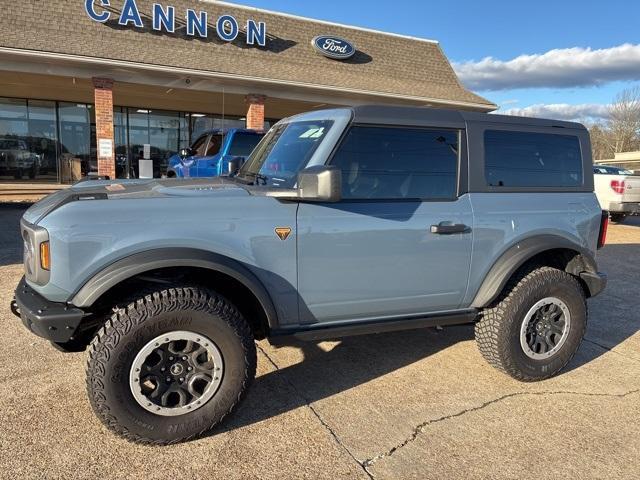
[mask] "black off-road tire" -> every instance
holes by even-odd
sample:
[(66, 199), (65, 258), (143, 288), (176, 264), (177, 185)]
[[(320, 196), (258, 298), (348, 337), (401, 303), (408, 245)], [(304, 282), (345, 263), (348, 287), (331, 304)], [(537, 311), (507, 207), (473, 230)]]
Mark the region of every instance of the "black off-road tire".
[[(482, 312), (481, 319), (475, 326), (475, 337), (479, 350), (489, 364), (518, 380), (527, 382), (543, 380), (553, 376), (566, 366), (578, 350), (586, 329), (587, 321), (587, 308), (584, 290), (577, 279), (564, 271), (544, 266), (530, 269), (516, 276), (508, 283), (500, 297), (493, 305)], [(527, 313), (536, 302), (547, 297), (555, 297), (563, 301), (568, 308), (571, 316), (571, 326), (565, 342), (553, 355), (545, 359), (533, 359), (526, 355), (520, 343), (520, 329)]]
[(610, 213), (610, 218), (612, 223), (621, 223), (626, 219), (627, 215), (628, 214), (622, 213)]
[[(215, 426), (238, 405), (255, 376), (256, 364), (256, 347), (250, 327), (235, 306), (213, 291), (199, 287), (175, 287), (148, 293), (125, 307), (117, 309), (95, 336), (88, 349), (87, 378), (88, 397), (95, 413), (106, 426), (117, 434), (133, 442), (160, 445), (181, 442), (200, 436)], [(178, 416), (161, 416), (144, 409), (136, 400), (131, 391), (129, 376), (134, 359), (143, 346), (155, 338), (173, 331), (188, 331), (205, 336), (213, 341), (224, 358), (224, 372), (218, 390), (208, 402), (194, 410)]]

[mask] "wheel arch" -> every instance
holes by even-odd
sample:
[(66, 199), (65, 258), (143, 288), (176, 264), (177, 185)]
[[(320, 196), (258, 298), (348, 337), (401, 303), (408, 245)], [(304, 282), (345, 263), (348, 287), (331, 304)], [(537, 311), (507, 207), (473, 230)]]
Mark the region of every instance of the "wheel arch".
[(203, 280), (204, 286), (210, 286), (215, 289), (216, 280), (227, 279), (234, 285), (244, 289), (244, 293), (250, 293), (261, 309), (264, 317), (260, 322), (265, 335), (270, 329), (277, 328), (278, 324), (277, 312), (272, 299), (267, 289), (254, 273), (247, 267), (238, 261), (216, 253), (190, 248), (159, 248), (131, 255), (116, 261), (91, 277), (72, 297), (68, 302), (77, 307), (90, 309), (121, 285), (145, 275), (161, 272), (199, 272), (204, 275), (197, 275), (196, 280)]
[(484, 308), (490, 305), (500, 294), (511, 277), (529, 265), (534, 264), (559, 268), (577, 277), (581, 283), (587, 297), (595, 295), (599, 292), (589, 281), (589, 276), (597, 274), (597, 266), (593, 254), (580, 245), (566, 238), (554, 235), (540, 235), (528, 238), (511, 246), (497, 259), (489, 270), (474, 297), (471, 306), (475, 308)]

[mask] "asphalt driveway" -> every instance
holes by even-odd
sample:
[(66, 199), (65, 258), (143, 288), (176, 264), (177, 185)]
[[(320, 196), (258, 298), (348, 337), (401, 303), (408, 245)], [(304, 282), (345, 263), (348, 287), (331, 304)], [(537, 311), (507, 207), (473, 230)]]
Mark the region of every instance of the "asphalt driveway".
[(452, 327), (348, 338), (341, 342), (302, 343), (294, 347), (274, 348), (264, 341), (259, 343), (258, 376), (244, 404), (229, 420), (206, 438), (170, 447), (135, 446), (110, 434), (92, 414), (84, 390), (84, 355), (59, 353), (46, 342), (28, 333), (7, 308), (21, 273), (21, 247), (16, 223), (24, 207), (0, 204), (0, 455), (0, 478), (272, 478), (280, 480), (294, 478), (484, 478), (638, 478), (640, 456), (640, 217), (609, 229), (609, 243), (599, 254), (600, 267), (610, 275), (607, 291), (589, 302), (590, 318), (586, 339), (569, 368), (556, 378), (536, 384), (521, 384), (488, 367), (475, 348), (472, 327)]

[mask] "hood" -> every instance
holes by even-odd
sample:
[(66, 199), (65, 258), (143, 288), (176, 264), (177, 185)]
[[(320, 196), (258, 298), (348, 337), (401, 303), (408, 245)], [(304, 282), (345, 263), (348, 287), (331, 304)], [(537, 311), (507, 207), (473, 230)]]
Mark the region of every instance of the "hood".
[(67, 189), (61, 190), (42, 199), (27, 210), (23, 217), (29, 223), (36, 224), (53, 211), (68, 203), (78, 201), (114, 200), (121, 199), (183, 197), (191, 196), (214, 197), (223, 197), (246, 196), (250, 194), (247, 188), (227, 178), (221, 177), (205, 178), (130, 180), (121, 180), (117, 181), (101, 180), (80, 181)]

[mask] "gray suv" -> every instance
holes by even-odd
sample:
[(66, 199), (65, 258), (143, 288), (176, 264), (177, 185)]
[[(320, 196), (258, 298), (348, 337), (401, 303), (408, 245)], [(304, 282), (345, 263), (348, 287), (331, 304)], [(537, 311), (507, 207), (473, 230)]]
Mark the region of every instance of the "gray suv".
[(12, 307), (28, 329), (66, 351), (88, 350), (87, 385), (89, 398), (98, 417), (113, 431), (135, 442), (161, 444), (185, 440), (211, 429), (236, 407), (255, 375), (257, 338), (282, 343), (294, 338), (314, 340), (421, 327), (474, 323), (478, 347), (489, 363), (520, 381), (538, 381), (558, 373), (576, 353), (588, 322), (586, 300), (603, 290), (607, 278), (596, 269), (595, 252), (604, 242), (607, 221), (594, 194), (589, 136), (582, 124), (423, 108), (366, 106), (312, 112), (284, 119), (272, 128), (241, 167), (227, 178), (108, 181), (86, 181), (47, 197), (27, 210), (22, 220), (25, 277), (18, 285)]

